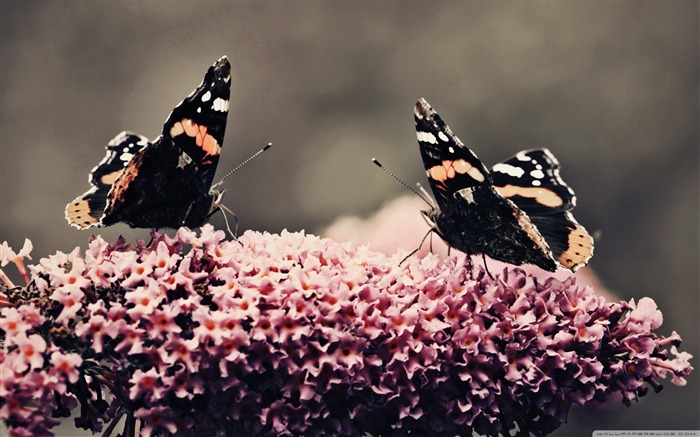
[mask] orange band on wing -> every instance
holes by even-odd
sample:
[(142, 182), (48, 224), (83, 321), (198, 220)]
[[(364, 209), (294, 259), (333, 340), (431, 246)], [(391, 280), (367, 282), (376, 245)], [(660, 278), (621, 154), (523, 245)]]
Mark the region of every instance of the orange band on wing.
[[(195, 144), (203, 150), (207, 156), (219, 156), (221, 149), (221, 147), (213, 136), (207, 133), (207, 126), (198, 124), (189, 119), (182, 119), (182, 120), (174, 124), (170, 131), (170, 135), (174, 138), (184, 133), (189, 137), (195, 138)], [(205, 157), (204, 162), (209, 162), (212, 160)]]
[(112, 185), (119, 177), (122, 173), (123, 171), (124, 170), (120, 169), (104, 175), (100, 177), (100, 183), (104, 184), (105, 185)]
[(484, 182), (484, 175), (479, 169), (473, 166), (464, 159), (459, 159), (454, 161), (450, 160), (443, 160), (441, 164), (434, 166), (427, 170), (427, 173), (430, 178), (444, 184), (447, 179), (452, 179), (458, 174), (468, 174), (473, 179), (479, 182)]
[(593, 252), (593, 239), (582, 225), (577, 225), (576, 228), (572, 229), (568, 237), (568, 248), (559, 257), (557, 261), (566, 268), (575, 271), (580, 267), (586, 265)]
[(98, 224), (99, 220), (90, 214), (94, 213), (92, 212), (86, 195), (77, 198), (67, 205), (65, 212), (65, 215), (70, 224), (75, 227), (80, 229), (84, 229)]
[(553, 191), (545, 188), (537, 187), (522, 187), (509, 184), (503, 187), (494, 187), (503, 197), (510, 198), (516, 196), (535, 199), (540, 204), (549, 207), (557, 207), (563, 205), (563, 199)]

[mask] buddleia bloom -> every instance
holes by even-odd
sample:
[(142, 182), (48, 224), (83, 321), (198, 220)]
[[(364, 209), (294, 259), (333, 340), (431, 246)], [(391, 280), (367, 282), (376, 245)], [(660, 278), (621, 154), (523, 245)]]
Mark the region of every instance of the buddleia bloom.
[(26, 287), (3, 287), (7, 303), (0, 313), (4, 346), (0, 360), (0, 416), (13, 435), (49, 435), (57, 420), (78, 408), (77, 427), (114, 432), (118, 419), (125, 415), (123, 435), (131, 435), (139, 422), (140, 435), (365, 435), (415, 434), (450, 435), (547, 434), (565, 423), (570, 406), (621, 396), (629, 404), (668, 377), (679, 386), (692, 369), (689, 354), (676, 350), (682, 340), (674, 331), (668, 338), (657, 333), (663, 316), (652, 300), (609, 302), (575, 280), (535, 277), (518, 268), (508, 267), (490, 276), (460, 255), (441, 260), (434, 256), (411, 258), (399, 266), (403, 253), (393, 257), (299, 232), (275, 234), (248, 231), (237, 241), (225, 241), (223, 233), (206, 224), (199, 234), (182, 227), (173, 237), (153, 232), (150, 244), (92, 239), (86, 250), (55, 254), (30, 267)]

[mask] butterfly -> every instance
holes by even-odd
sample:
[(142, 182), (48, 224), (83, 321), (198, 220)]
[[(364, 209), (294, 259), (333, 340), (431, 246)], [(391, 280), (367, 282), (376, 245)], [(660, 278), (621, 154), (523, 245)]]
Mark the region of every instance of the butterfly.
[(469, 255), (480, 254), (514, 265), (531, 264), (552, 272), (562, 267), (574, 271), (587, 264), (593, 253), (593, 239), (582, 225), (575, 220), (571, 212), (575, 205), (576, 199), (573, 191), (560, 177), (558, 160), (545, 148), (522, 151), (488, 170), (475, 154), (459, 140), (427, 102), (420, 98), (414, 108), (417, 137), (421, 154), (436, 204), (429, 210), (421, 212), (432, 230), (449, 245)]
[(107, 226), (120, 222), (136, 228), (187, 227), (200, 227), (221, 207), (223, 192), (213, 189), (212, 183), (219, 159), (227, 121), (231, 81), (229, 60), (224, 56), (208, 68), (202, 83), (174, 108), (164, 124), (161, 135), (151, 142), (146, 137), (127, 131), (121, 133), (108, 143), (106, 156), (91, 172), (89, 178), (91, 189), (67, 205), (65, 215), (70, 225), (82, 229), (94, 226)]

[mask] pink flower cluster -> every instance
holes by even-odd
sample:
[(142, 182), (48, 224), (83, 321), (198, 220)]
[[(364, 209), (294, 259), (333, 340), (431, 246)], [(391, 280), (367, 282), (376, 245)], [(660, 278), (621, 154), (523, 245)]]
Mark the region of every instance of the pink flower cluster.
[(520, 433), (546, 434), (565, 422), (570, 405), (602, 400), (621, 392), (626, 403), (661, 385), (658, 380), (670, 375), (673, 383), (682, 385), (691, 368), (688, 354), (675, 350), (681, 339), (675, 332), (667, 338), (651, 332), (661, 326), (661, 314), (651, 299), (610, 304), (573, 280), (538, 279), (519, 269), (505, 269), (492, 280), (480, 267), (469, 272), (464, 255), (441, 260), (434, 256), (411, 258), (399, 267), (400, 254), (392, 257), (302, 233), (267, 234), (248, 231), (237, 241), (223, 241), (224, 234), (206, 224), (199, 235), (182, 227), (173, 238), (153, 232), (151, 244), (108, 243), (99, 237), (92, 239), (83, 257), (77, 249), (69, 254), (58, 253), (30, 267), (31, 283), (5, 292), (13, 306), (1, 310), (0, 328), (5, 342), (0, 361), (0, 416), (14, 435), (48, 435), (57, 418), (80, 406), (77, 426), (98, 431), (107, 423), (106, 436), (126, 414), (124, 435), (132, 435), (139, 420), (141, 435), (193, 434), (208, 435), (391, 435), (395, 432), (434, 435)]

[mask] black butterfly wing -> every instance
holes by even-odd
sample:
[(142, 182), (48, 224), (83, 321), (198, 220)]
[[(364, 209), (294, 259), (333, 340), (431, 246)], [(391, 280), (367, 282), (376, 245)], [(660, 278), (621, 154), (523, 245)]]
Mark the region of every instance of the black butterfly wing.
[(500, 194), (514, 202), (517, 206), (530, 215), (540, 215), (551, 214), (571, 210), (575, 205), (576, 200), (573, 190), (560, 178), (559, 163), (552, 153), (546, 149), (534, 149), (520, 152), (514, 156), (493, 166), (491, 170), (494, 186)]
[(570, 211), (566, 211), (553, 214), (529, 217), (531, 221), (545, 240), (551, 249), (553, 256), (560, 265), (570, 270), (574, 271), (586, 265), (593, 254), (594, 243), (593, 239), (586, 229), (576, 221)]
[(414, 110), (417, 137), (421, 154), (433, 193), (440, 208), (444, 210), (448, 208), (457, 192), (464, 190), (468, 191), (476, 187), (493, 185), (488, 171), (478, 157), (455, 136), (441, 118), (425, 100), (421, 98), (417, 101)]
[(122, 221), (133, 227), (169, 227), (176, 228), (183, 225), (194, 227), (202, 225), (209, 216), (215, 196), (211, 191), (211, 186), (218, 162), (224, 137), (228, 112), (228, 102), (230, 94), (230, 65), (227, 57), (222, 57), (208, 69), (201, 84), (174, 108), (164, 124), (162, 135), (134, 156), (109, 192), (103, 224), (107, 225)]
[(106, 207), (108, 194), (113, 184), (121, 175), (125, 168), (137, 153), (141, 151), (148, 143), (148, 138), (131, 132), (123, 131), (109, 142), (106, 148), (107, 154), (100, 163), (91, 171), (89, 180), (92, 187), (89, 191), (75, 199), (66, 206), (65, 217), (72, 226), (82, 229), (100, 225)]
[(182, 165), (187, 165), (191, 161), (202, 174), (202, 188), (208, 191), (211, 186), (217, 166), (224, 138), (227, 121), (231, 83), (230, 64), (225, 55), (209, 68), (201, 84), (190, 95), (177, 105), (169, 116), (164, 125), (162, 134), (165, 139), (170, 139), (181, 154)]
[(554, 258), (564, 267), (574, 271), (588, 262), (593, 253), (593, 240), (584, 227), (578, 223), (570, 212), (575, 206), (576, 200), (573, 190), (561, 179), (558, 161), (548, 149), (534, 149), (520, 152), (507, 160), (493, 166), (491, 170), (494, 186), (498, 193), (511, 201), (526, 214), (550, 247)]

